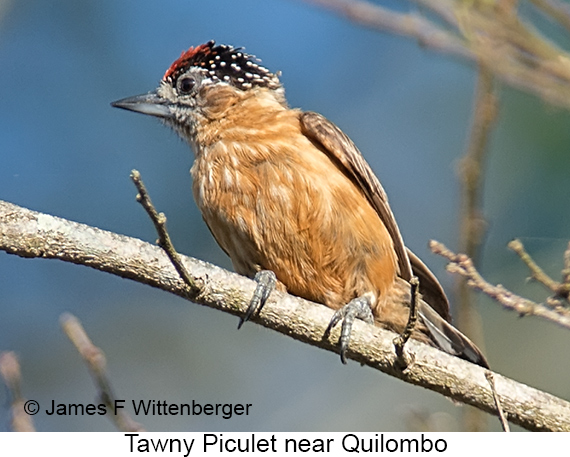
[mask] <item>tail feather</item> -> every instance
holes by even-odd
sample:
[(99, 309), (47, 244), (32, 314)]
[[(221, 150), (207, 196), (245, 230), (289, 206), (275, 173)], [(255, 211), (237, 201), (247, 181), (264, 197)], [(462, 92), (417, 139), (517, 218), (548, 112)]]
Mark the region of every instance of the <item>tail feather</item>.
[(466, 336), (441, 317), (434, 309), (422, 300), (419, 300), (418, 314), (426, 327), (435, 345), (445, 352), (454, 355), (481, 366), (485, 368), (489, 368), (489, 364), (484, 356), (474, 343), (469, 340)]

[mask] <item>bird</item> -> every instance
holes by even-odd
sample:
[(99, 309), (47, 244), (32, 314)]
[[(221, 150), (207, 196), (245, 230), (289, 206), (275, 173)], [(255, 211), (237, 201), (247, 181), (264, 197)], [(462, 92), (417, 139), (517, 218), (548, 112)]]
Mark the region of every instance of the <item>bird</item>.
[(320, 114), (289, 107), (279, 73), (273, 73), (245, 49), (211, 41), (183, 51), (166, 71), (155, 91), (114, 101), (112, 106), (158, 118), (180, 135), (194, 150), (194, 161), (190, 171), (194, 198), (213, 237), (230, 258), (236, 272), (255, 280), (257, 284), (251, 303), (239, 326), (260, 310), (272, 292), (276, 288), (336, 310), (326, 332), (342, 321), (339, 349), (342, 362), (346, 363), (353, 321), (357, 319), (400, 333), (405, 329), (410, 312), (411, 290), (410, 282), (413, 277), (419, 278), (418, 320), (411, 337), (486, 368), (489, 364), (476, 345), (452, 325), (448, 299), (437, 278), (419, 258), (406, 247), (382, 185), (352, 140), (337, 126)]

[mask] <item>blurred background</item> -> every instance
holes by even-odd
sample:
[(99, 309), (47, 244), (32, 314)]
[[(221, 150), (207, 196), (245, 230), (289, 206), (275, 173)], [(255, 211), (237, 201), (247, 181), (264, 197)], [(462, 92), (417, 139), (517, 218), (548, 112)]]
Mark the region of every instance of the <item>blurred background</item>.
[[(178, 251), (231, 269), (230, 262), (214, 242), (193, 201), (189, 173), (193, 156), (188, 146), (154, 119), (110, 108), (110, 101), (154, 89), (168, 66), (186, 48), (210, 40), (245, 47), (273, 71), (281, 70), (290, 105), (323, 113), (354, 140), (383, 182), (407, 244), (433, 269), (452, 296), (454, 280), (444, 269), (444, 261), (428, 252), (427, 241), (434, 238), (453, 248), (457, 247), (459, 192), (456, 169), (467, 140), (476, 74), (474, 67), (422, 49), (414, 41), (366, 30), (297, 0), (196, 0), (97, 0), (2, 0), (0, 10), (0, 200), (152, 242), (157, 238), (151, 222), (137, 202), (129, 174), (132, 168), (139, 169), (158, 209), (167, 214), (170, 232)], [(45, 408), (51, 403), (98, 403), (86, 366), (59, 328), (59, 315), (68, 310), (82, 321), (95, 344), (105, 351), (117, 398), (163, 400), (174, 403), (253, 403), (251, 414), (226, 420), (210, 416), (140, 416), (134, 418), (152, 431), (399, 431), (417, 429), (422, 418), (430, 417), (444, 430), (457, 430), (463, 409), (438, 395), (351, 362), (344, 367), (336, 354), (316, 349), (250, 323), (237, 332), (237, 318), (199, 306), (142, 285), (79, 266), (51, 260), (26, 260), (0, 252), (0, 349), (18, 353), (23, 370), (23, 394)], [(570, 120), (569, 112), (548, 106), (535, 97), (502, 86), (498, 121), (491, 141), (483, 207), (489, 225), (481, 260), (481, 270), (489, 280), (540, 301), (544, 295), (538, 285), (525, 283), (527, 271), (505, 244), (517, 236), (546, 271), (558, 279), (569, 236)], [(564, 398), (570, 398), (570, 364), (565, 357), (570, 333), (536, 318), (521, 319), (484, 297), (477, 298), (485, 335), (484, 346), (492, 367), (502, 374)], [(40, 413), (33, 418), (39, 431), (114, 431), (113, 425), (102, 416), (56, 417)], [(9, 396), (4, 386), (0, 386), (0, 431), (9, 429)], [(490, 430), (499, 430), (498, 420), (488, 417)], [(403, 4), (389, 1), (382, 4), (398, 10)]]

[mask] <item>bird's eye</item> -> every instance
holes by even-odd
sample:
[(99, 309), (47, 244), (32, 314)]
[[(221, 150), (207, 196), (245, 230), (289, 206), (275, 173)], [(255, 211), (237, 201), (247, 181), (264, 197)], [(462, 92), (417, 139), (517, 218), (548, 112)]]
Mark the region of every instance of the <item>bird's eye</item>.
[(177, 83), (177, 88), (179, 93), (182, 94), (187, 94), (191, 92), (194, 87), (196, 83), (195, 79), (194, 78), (189, 76), (185, 76), (185, 77), (180, 78)]

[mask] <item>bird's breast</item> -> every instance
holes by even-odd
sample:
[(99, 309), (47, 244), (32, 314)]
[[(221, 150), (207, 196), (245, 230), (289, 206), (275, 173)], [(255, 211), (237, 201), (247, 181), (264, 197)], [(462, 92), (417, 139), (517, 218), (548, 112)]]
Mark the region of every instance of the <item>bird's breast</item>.
[(396, 278), (396, 258), (391, 239), (384, 225), (359, 188), (340, 171), (334, 163), (303, 136), (299, 135), (282, 142), (278, 139), (264, 143), (221, 142), (198, 154), (192, 169), (194, 195), (204, 219), (217, 241), (230, 257), (237, 272), (251, 277), (262, 268), (272, 270), (291, 293), (338, 308), (353, 298), (367, 292), (383, 295)]

